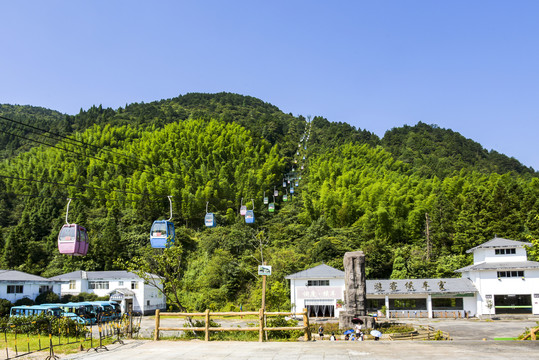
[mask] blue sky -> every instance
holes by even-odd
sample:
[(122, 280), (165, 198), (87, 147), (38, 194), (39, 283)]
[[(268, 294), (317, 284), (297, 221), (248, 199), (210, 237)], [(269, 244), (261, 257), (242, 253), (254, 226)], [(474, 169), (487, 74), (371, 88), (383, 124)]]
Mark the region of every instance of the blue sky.
[(191, 92), (232, 92), (257, 97), (278, 106), (285, 113), (325, 116), (328, 120), (346, 122), (381, 136), (389, 129), (421, 121), (452, 129), (490, 149), (515, 157), (526, 165), (539, 169), (536, 139), (539, 132), (539, 1), (458, 1), (383, 0), (361, 1), (150, 1), (126, 0), (88, 1), (0, 1), (2, 18), (0, 34), (0, 103), (41, 106), (73, 115), (95, 104), (115, 108), (134, 102), (148, 102)]

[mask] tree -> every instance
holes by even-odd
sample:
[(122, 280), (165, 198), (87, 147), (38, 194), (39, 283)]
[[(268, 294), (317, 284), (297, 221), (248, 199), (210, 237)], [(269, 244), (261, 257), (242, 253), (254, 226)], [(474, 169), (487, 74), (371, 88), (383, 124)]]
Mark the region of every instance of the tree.
[(125, 269), (134, 273), (150, 285), (152, 285), (165, 295), (168, 301), (181, 311), (187, 310), (183, 305), (180, 299), (179, 295), (181, 288), (181, 282), (184, 272), (182, 264), (183, 250), (181, 245), (176, 241), (174, 245), (162, 250), (164, 251), (157, 250), (147, 247), (142, 250), (142, 255), (134, 257), (124, 265)]

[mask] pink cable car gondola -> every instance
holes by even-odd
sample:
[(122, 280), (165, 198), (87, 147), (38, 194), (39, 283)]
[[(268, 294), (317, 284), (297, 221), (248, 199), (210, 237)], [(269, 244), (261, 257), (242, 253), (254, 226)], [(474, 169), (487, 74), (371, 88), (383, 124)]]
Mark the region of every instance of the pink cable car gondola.
[(69, 224), (68, 219), (69, 203), (72, 201), (69, 198), (66, 214), (66, 223), (61, 229), (58, 238), (58, 248), (60, 253), (68, 255), (83, 256), (87, 254), (89, 245), (88, 237), (87, 232), (85, 228), (79, 225), (75, 224)]

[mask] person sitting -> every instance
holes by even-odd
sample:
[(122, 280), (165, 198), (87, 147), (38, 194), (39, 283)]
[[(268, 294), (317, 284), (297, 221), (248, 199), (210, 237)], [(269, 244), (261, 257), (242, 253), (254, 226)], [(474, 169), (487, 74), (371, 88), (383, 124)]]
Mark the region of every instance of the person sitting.
[(334, 333), (333, 331), (330, 337), (330, 341), (336, 341), (336, 338)]
[(344, 340), (349, 340), (350, 338), (349, 334), (345, 334), (345, 336)]

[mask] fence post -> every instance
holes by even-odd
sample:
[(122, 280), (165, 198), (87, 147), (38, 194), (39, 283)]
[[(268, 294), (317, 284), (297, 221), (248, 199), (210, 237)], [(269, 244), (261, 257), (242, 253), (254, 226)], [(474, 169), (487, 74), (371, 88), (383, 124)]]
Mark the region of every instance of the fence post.
[(264, 333), (263, 329), (264, 325), (264, 310), (262, 307), (259, 311), (259, 342), (263, 342), (263, 337)]
[(309, 324), (308, 312), (307, 308), (304, 308), (303, 311), (303, 324), (305, 328), (304, 340), (307, 341), (311, 340)]
[(160, 310), (158, 309), (156, 309), (155, 316), (155, 326), (154, 341), (158, 341), (159, 339), (159, 335), (160, 317)]
[(205, 314), (205, 341), (209, 341), (209, 337), (210, 333), (209, 334), (210, 320), (210, 310), (208, 309), (206, 309)]

